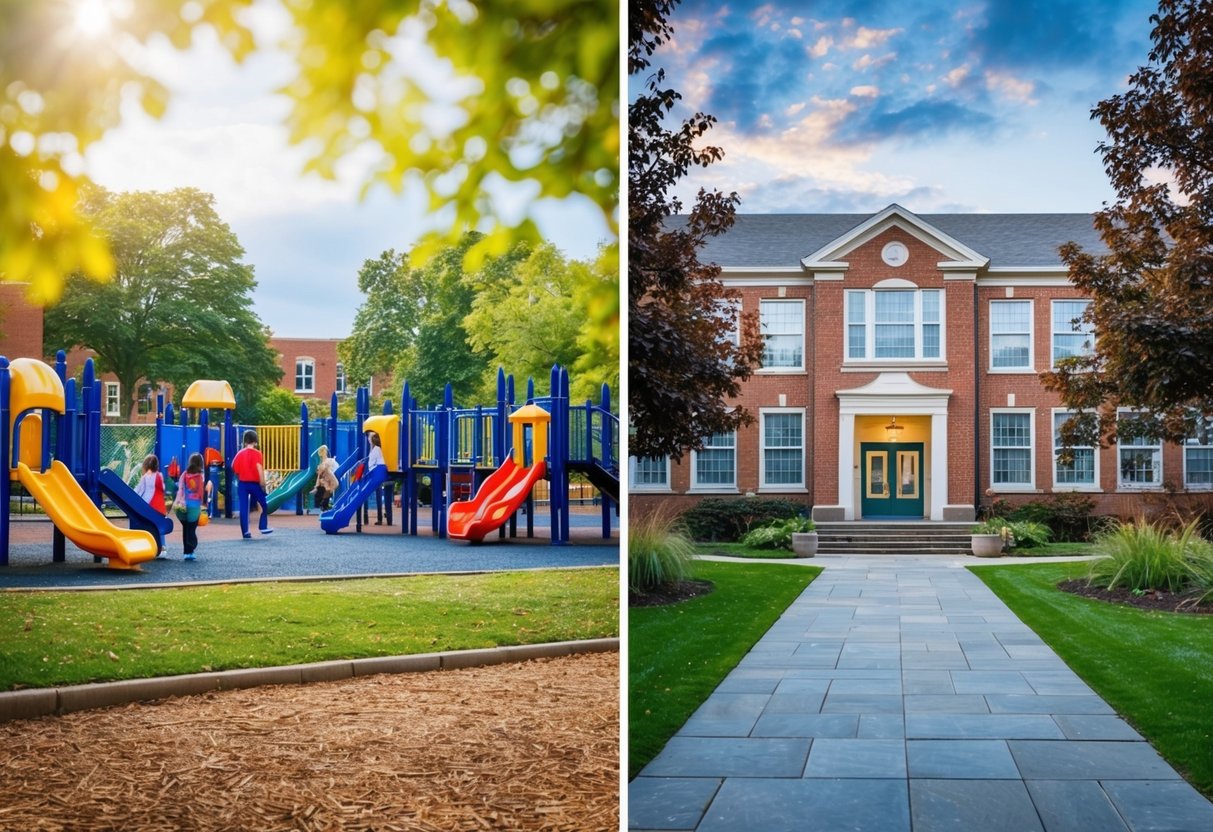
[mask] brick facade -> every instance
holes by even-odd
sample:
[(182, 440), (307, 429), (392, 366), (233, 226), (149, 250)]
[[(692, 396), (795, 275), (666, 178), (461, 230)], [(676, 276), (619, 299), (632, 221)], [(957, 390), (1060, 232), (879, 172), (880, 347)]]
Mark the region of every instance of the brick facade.
[[(920, 518), (965, 520), (996, 499), (1021, 502), (1064, 491), (1081, 491), (1095, 501), (1099, 513), (1132, 514), (1147, 496), (1209, 489), (1209, 485), (1185, 482), (1185, 448), (1165, 445), (1158, 455), (1162, 468), (1137, 475), (1147, 481), (1123, 482), (1118, 448), (1095, 449), (1097, 482), (1065, 481), (1089, 477), (1087, 466), (1056, 473), (1053, 424), (1061, 399), (1043, 388), (1039, 374), (1052, 368), (1054, 325), (1064, 330), (1071, 318), (1054, 320), (1054, 301), (1081, 300), (1057, 257), (1056, 246), (1077, 228), (1087, 249), (1099, 246), (1086, 216), (977, 216), (943, 215), (934, 221), (972, 234), (949, 232), (895, 205), (878, 214), (855, 218), (850, 229), (835, 216), (812, 215), (745, 218), (704, 256), (722, 265), (722, 281), (737, 293), (743, 312), (760, 312), (764, 300), (800, 300), (804, 360), (800, 368), (757, 370), (734, 402), (754, 414), (757, 423), (736, 432), (733, 481), (705, 488), (695, 482), (696, 454), (686, 454), (663, 483), (657, 460), (631, 461), (629, 491), (639, 509), (660, 501), (682, 510), (708, 494), (782, 497), (804, 503), (818, 519), (858, 519), (887, 511), (893, 459), (912, 472), (897, 488), (922, 497)], [(792, 452), (762, 445), (764, 413), (803, 412), (799, 460), (804, 472), (800, 485), (775, 485), (763, 476), (763, 457), (786, 460)], [(907, 303), (914, 297), (914, 358), (877, 358), (875, 304)], [(1016, 318), (1015, 364), (1030, 341), (1030, 358), (1026, 366), (1007, 369), (991, 366), (992, 302), (1014, 301), (998, 310), (1022, 315), (1030, 301), (1030, 337)], [(938, 358), (930, 354), (930, 307), (941, 300)], [(848, 337), (868, 339), (864, 355), (848, 356)], [(855, 326), (849, 327), (848, 304), (868, 305)], [(892, 444), (887, 426), (893, 421), (904, 430)], [(783, 237), (790, 257), (769, 253)], [(992, 447), (994, 419), (1004, 446)], [(992, 486), (996, 454), (1001, 482)]]

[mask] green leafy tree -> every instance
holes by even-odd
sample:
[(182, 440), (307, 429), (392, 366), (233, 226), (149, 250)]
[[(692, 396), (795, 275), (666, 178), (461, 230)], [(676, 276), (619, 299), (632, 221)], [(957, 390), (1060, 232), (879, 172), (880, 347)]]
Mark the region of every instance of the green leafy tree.
[[(1093, 299), (1087, 315), (1096, 330), (1092, 355), (1067, 360), (1056, 372), (1043, 374), (1046, 386), (1060, 392), (1067, 406), (1085, 415), (1070, 420), (1061, 433), (1066, 445), (1094, 445), (1102, 438), (1149, 436), (1182, 443), (1192, 429), (1195, 413), (1213, 413), (1213, 283), (1213, 4), (1191, 0), (1163, 0), (1154, 16), (1149, 62), (1130, 77), (1127, 91), (1099, 103), (1092, 112), (1109, 134), (1098, 149), (1118, 199), (1096, 215), (1096, 225), (1108, 250), (1106, 255), (1085, 251), (1072, 242), (1061, 249), (1073, 283)], [(1117, 408), (1141, 409), (1149, 415), (1117, 422)]]
[(247, 415), (243, 412), (237, 414), (238, 419), (244, 417), (243, 423), (258, 425), (281, 425), (298, 423), (300, 414), (300, 399), (283, 388), (275, 386), (266, 389), (257, 397), (255, 405), (248, 409)]
[(166, 193), (139, 192), (115, 194), (99, 189), (91, 190), (85, 203), (88, 220), (109, 243), (115, 258), (114, 279), (101, 284), (78, 274), (70, 277), (60, 302), (45, 311), (44, 345), (48, 354), (59, 348), (85, 346), (96, 353), (100, 370), (113, 372), (119, 380), (122, 413), (131, 414), (134, 394), (140, 381), (172, 383), (179, 395), (198, 378), (222, 378), (231, 382), (238, 399), (250, 404), (282, 375), (275, 354), (267, 345), (268, 332), (252, 310), (253, 269), (242, 262), (244, 252), (232, 230), (215, 214), (213, 196), (185, 187)]
[[(495, 182), (524, 183), (533, 200), (581, 195), (599, 207), (610, 229), (616, 229), (618, 204), (618, 6), (610, 0), (588, 6), (581, 0), (518, 0), (510, 3), (416, 0), (282, 0), (294, 25), (281, 48), (297, 70), (283, 90), (292, 104), (286, 119), (291, 141), (308, 148), (307, 169), (332, 178), (338, 163), (355, 151), (378, 155), (366, 182), (402, 191), (410, 180), (420, 180), (435, 211), (449, 210), (448, 242), (474, 227), (487, 232), (468, 254), (474, 270), (480, 258), (503, 254), (519, 239), (538, 239), (529, 208), (503, 219), (489, 195)], [(99, 279), (114, 273), (116, 265), (104, 238), (94, 234), (90, 215), (76, 206), (83, 185), (80, 154), (122, 120), (121, 102), (133, 96), (153, 118), (165, 113), (169, 91), (147, 72), (141, 49), (160, 36), (184, 50), (199, 27), (210, 26), (232, 56), (241, 61), (258, 47), (241, 17), (254, 0), (136, 0), (119, 7), (92, 37), (80, 24), (73, 3), (0, 1), (0, 177), (5, 193), (0, 205), (0, 279), (31, 282), (31, 297), (44, 302), (59, 297), (66, 274), (80, 273)], [(449, 82), (431, 86), (411, 73), (420, 49), (428, 49), (449, 68)], [(436, 104), (456, 116), (438, 125), (423, 117)], [(433, 238), (413, 250), (420, 260), (437, 251), (443, 242)], [(425, 44), (412, 47), (406, 33), (419, 33)]]
[(358, 275), (358, 288), (367, 297), (357, 311), (351, 333), (338, 347), (349, 382), (353, 385), (366, 385), (371, 379), (390, 373), (411, 345), (416, 333), (425, 295), (418, 296), (416, 292), (421, 283), (411, 280), (405, 255), (388, 250), (375, 259), (365, 261)]
[[(681, 97), (674, 89), (663, 88), (664, 72), (659, 69), (647, 78), (643, 92), (629, 105), (629, 262), (629, 417), (633, 431), (628, 450), (635, 456), (668, 456), (679, 460), (685, 449), (699, 447), (711, 433), (730, 431), (753, 420), (751, 413), (728, 405), (761, 358), (762, 344), (754, 314), (739, 315), (732, 303), (733, 294), (719, 283), (719, 266), (699, 263), (698, 252), (708, 238), (725, 232), (733, 223), (738, 196), (700, 190), (685, 224), (672, 221), (683, 206), (668, 193), (692, 166), (706, 166), (723, 157), (721, 148), (698, 144), (716, 120), (699, 112), (671, 131), (664, 122)], [(668, 19), (678, 0), (631, 0), (629, 7), (629, 74), (648, 71), (651, 55), (674, 33)], [(737, 342), (721, 336), (735, 325), (741, 335)]]
[(591, 326), (589, 305), (584, 302), (584, 292), (603, 281), (603, 256), (590, 263), (566, 259), (553, 245), (542, 244), (517, 266), (511, 279), (484, 286), (474, 297), (471, 311), (464, 322), (472, 348), (487, 357), (489, 371), (483, 382), (479, 398), (487, 401), (496, 393), (496, 367), (503, 367), (520, 379), (533, 377), (542, 390), (547, 387), (552, 365), (558, 363), (570, 369), (573, 400), (597, 399), (602, 382), (617, 386), (618, 363), (592, 363), (583, 359), (591, 348), (587, 343), (586, 332)]

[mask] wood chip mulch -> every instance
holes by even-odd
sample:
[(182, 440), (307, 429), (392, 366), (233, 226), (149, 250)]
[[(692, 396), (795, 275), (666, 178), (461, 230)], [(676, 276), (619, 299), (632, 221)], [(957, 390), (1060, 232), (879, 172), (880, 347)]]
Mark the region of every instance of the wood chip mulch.
[(0, 830), (406, 830), (617, 830), (619, 825), (619, 654), (599, 653), (455, 671), (377, 676), (320, 684), (255, 688), (0, 724)]
[(1175, 594), (1162, 591), (1149, 591), (1137, 596), (1129, 589), (1109, 589), (1089, 585), (1082, 578), (1060, 582), (1058, 588), (1069, 593), (1110, 602), (1129, 605), (1146, 610), (1203, 615), (1213, 615), (1213, 604), (1207, 603), (1198, 606), (1193, 603), (1200, 593)]
[(714, 589), (714, 585), (711, 581), (699, 580), (686, 580), (674, 585), (663, 586), (643, 594), (629, 592), (628, 607), (639, 607), (662, 606), (676, 603), (711, 593)]

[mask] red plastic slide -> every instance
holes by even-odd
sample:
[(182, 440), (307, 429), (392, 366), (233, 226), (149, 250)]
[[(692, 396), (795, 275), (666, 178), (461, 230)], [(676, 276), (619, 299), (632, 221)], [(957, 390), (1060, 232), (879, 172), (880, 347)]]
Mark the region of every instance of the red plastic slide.
[(533, 486), (545, 474), (545, 464), (541, 461), (529, 467), (518, 467), (511, 456), (484, 482), (471, 500), (451, 503), (448, 512), (447, 530), (449, 538), (464, 539), (479, 542), (489, 533), (500, 527), (518, 508), (526, 498)]

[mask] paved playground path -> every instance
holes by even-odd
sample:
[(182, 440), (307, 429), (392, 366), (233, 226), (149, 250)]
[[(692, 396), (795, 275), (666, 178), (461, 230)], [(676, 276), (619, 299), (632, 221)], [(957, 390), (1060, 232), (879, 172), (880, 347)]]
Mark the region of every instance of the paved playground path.
[[(9, 567), (0, 567), (0, 590), (21, 588), (142, 586), (154, 584), (312, 577), (511, 570), (585, 566), (619, 566), (619, 541), (617, 528), (609, 541), (601, 538), (601, 516), (573, 514), (570, 545), (552, 546), (546, 525), (537, 514), (534, 538), (519, 537), (502, 540), (490, 535), (482, 545), (436, 538), (427, 533), (417, 536), (401, 535), (399, 526), (368, 525), (360, 535), (351, 527), (336, 535), (327, 535), (319, 528), (317, 516), (276, 513), (271, 517), (274, 535), (241, 539), (238, 519), (216, 519), (199, 531), (200, 544), (195, 562), (183, 562), (179, 527), (167, 538), (167, 557), (143, 563), (139, 571), (118, 571), (93, 562), (92, 556), (67, 543), (67, 562), (52, 564), (51, 549), (52, 526), (49, 521), (23, 521), (14, 523)], [(526, 534), (520, 523), (519, 534)]]
[(857, 557), (816, 559), (826, 569), (757, 644), (630, 786), (630, 829), (767, 832), (815, 829), (884, 832), (943, 830), (1085, 832), (1213, 830), (1213, 806), (1183, 779), (975, 576), (954, 559)]

